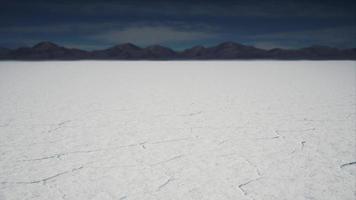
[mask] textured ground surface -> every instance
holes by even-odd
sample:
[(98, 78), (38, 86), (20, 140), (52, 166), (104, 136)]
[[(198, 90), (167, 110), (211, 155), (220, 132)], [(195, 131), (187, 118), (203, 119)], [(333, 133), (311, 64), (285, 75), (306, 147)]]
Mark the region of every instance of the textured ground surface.
[(0, 200), (50, 199), (141, 200), (169, 199), (254, 200), (290, 199), (297, 200), (355, 200), (356, 187), (356, 63), (351, 61), (310, 62), (306, 61), (289, 62), (267, 61), (210, 62), (0, 62)]

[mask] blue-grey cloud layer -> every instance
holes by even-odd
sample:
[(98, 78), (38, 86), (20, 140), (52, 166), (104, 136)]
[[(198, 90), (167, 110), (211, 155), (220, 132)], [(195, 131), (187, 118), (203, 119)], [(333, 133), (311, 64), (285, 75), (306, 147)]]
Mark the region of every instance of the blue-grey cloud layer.
[(0, 45), (11, 47), (25, 44), (30, 45), (43, 40), (49, 40), (70, 46), (91, 49), (107, 47), (117, 43), (130, 42), (144, 46), (152, 44), (163, 44), (177, 49), (199, 44), (210, 45), (220, 42), (231, 40), (247, 44), (251, 44), (266, 48), (281, 47), (300, 47), (316, 44), (347, 48), (356, 46), (355, 31), (356, 16), (355, 11), (356, 4), (352, 1), (330, 1), (326, 0), (294, 1), (290, 0), (280, 1), (273, 0), (261, 1), (175, 1), (90, 1), (13, 1), (3, 2), (0, 11)]

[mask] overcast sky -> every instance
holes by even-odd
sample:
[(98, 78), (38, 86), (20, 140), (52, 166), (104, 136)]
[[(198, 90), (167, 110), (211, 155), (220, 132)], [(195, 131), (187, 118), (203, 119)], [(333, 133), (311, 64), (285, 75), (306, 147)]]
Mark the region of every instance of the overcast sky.
[(340, 0), (301, 0), (297, 1), (289, 0), (280, 1), (274, 0), (264, 0), (226, 1), (222, 0), (208, 1), (181, 0), (176, 2), (170, 1), (139, 0), (121, 1), (95, 1), (91, 0), (73, 1), (24, 1), (12, 0), (10, 1), (1, 1), (0, 12), (0, 46), (13, 48), (25, 45), (30, 46), (41, 41), (51, 41), (63, 45), (91, 50), (109, 47), (113, 45), (128, 42), (143, 46), (154, 44), (160, 44), (176, 49), (180, 49), (198, 45), (210, 46), (225, 41), (233, 41), (268, 49), (277, 47), (288, 48), (296, 48), (314, 45), (325, 45), (343, 48), (356, 47), (356, 1)]

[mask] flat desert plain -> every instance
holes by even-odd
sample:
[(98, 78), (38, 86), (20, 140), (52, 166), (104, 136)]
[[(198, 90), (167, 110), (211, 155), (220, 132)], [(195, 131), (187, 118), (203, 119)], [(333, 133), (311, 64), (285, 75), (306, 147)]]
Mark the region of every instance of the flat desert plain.
[(89, 61), (53, 62), (0, 62), (0, 200), (24, 200), (28, 199), (53, 200), (239, 200), (355, 200), (356, 193), (356, 61), (152, 61)]

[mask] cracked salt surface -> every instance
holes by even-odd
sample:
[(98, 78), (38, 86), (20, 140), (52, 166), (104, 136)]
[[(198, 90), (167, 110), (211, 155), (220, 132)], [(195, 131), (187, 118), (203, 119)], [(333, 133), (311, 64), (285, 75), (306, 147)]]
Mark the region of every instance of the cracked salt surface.
[(354, 61), (275, 61), (191, 62), (117, 62), (82, 61), (78, 62), (0, 62), (0, 200), (47, 199), (101, 199), (144, 200), (157, 199), (218, 199), (265, 200), (288, 199), (298, 200), (313, 199), (332, 200), (336, 199), (351, 200), (356, 199), (356, 65)]

